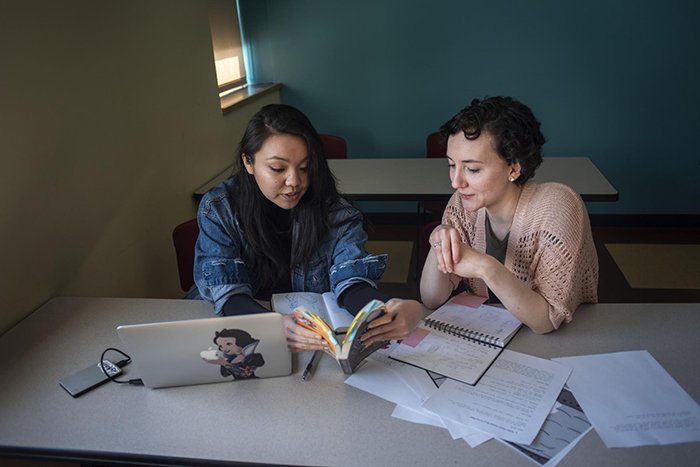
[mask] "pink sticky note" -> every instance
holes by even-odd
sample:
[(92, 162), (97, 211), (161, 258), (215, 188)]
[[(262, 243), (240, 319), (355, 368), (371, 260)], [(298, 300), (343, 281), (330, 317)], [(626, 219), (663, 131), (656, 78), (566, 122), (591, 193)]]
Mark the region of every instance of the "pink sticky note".
[(483, 297), (475, 295), (467, 294), (463, 292), (455, 296), (451, 301), (453, 303), (462, 305), (473, 308), (477, 308), (481, 305), (486, 302), (486, 297)]
[(402, 340), (402, 344), (409, 345), (407, 346), (413, 347), (417, 346), (429, 333), (429, 331), (421, 328), (417, 328), (412, 332), (404, 339)]

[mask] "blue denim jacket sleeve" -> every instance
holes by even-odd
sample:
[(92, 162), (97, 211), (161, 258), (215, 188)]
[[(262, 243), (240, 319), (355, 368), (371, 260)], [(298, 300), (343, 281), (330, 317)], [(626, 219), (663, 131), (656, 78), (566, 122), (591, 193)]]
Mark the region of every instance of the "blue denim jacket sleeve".
[(197, 216), (200, 232), (195, 248), (194, 277), (200, 296), (207, 301), (213, 303), (215, 312), (220, 313), (230, 296), (242, 293), (253, 296), (253, 291), (242, 254), (243, 249), (246, 245), (232, 207), (229, 191), (231, 184), (228, 180), (206, 194), (201, 201)]
[[(242, 293), (254, 297), (261, 284), (252, 284), (242, 253), (248, 245), (235, 215), (231, 201), (233, 180), (229, 179), (208, 192), (201, 201), (197, 215), (200, 231), (195, 250), (194, 277), (200, 296), (205, 300), (213, 303), (215, 312), (220, 313), (228, 299), (233, 295)], [(331, 211), (329, 220), (331, 227), (326, 239), (319, 246), (306, 271), (302, 265), (294, 265), (291, 284), (294, 291), (326, 292), (330, 290), (337, 296), (354, 283), (364, 281), (375, 287), (377, 280), (381, 279), (386, 268), (387, 255), (371, 255), (365, 250), (366, 234), (363, 228), (362, 214), (342, 199)]]
[(363, 227), (362, 214), (349, 204), (343, 199), (341, 203), (331, 214), (331, 223), (342, 223), (339, 227), (331, 230), (331, 234), (336, 236), (332, 256), (332, 263), (329, 268), (329, 273), (331, 290), (337, 298), (345, 289), (354, 284), (363, 281), (375, 287), (377, 282), (383, 275), (386, 269), (387, 261), (387, 254), (373, 255), (366, 251), (365, 246), (367, 235)]

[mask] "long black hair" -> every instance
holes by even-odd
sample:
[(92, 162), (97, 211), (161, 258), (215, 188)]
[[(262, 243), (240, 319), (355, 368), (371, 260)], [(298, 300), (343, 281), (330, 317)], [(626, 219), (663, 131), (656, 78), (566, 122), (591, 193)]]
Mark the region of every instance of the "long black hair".
[(248, 332), (243, 330), (237, 329), (230, 329), (226, 328), (219, 331), (215, 331), (215, 335), (213, 341), (218, 347), (219, 345), (216, 339), (223, 338), (236, 338), (236, 345), (241, 348), (243, 348), (252, 343), (257, 341)]
[(331, 206), (339, 200), (336, 182), (328, 166), (320, 137), (308, 118), (300, 111), (292, 106), (280, 104), (271, 104), (265, 106), (250, 119), (238, 149), (235, 164), (236, 193), (233, 193), (233, 201), (242, 229), (251, 248), (243, 252), (247, 265), (255, 264), (256, 268), (248, 268), (255, 283), (262, 284), (289, 273), (285, 263), (279, 257), (279, 236), (273, 223), (275, 205), (264, 196), (252, 175), (247, 172), (241, 159), (245, 155), (252, 164), (256, 154), (267, 139), (273, 134), (288, 134), (300, 137), (305, 141), (308, 152), (308, 188), (299, 202), (290, 212), (292, 222), (296, 227), (292, 238), (291, 265), (303, 264), (305, 268), (329, 229), (329, 211)]
[(461, 131), (468, 140), (476, 140), (483, 131), (488, 132), (493, 139), (496, 152), (510, 165), (519, 161), (521, 168), (521, 173), (515, 183), (521, 185), (531, 178), (542, 161), (541, 149), (546, 141), (540, 130), (540, 123), (535, 117), (530, 108), (515, 99), (508, 97), (496, 96), (481, 100), (477, 99), (472, 100), (471, 104), (460, 111), (440, 128), (442, 140), (445, 144), (449, 136)]

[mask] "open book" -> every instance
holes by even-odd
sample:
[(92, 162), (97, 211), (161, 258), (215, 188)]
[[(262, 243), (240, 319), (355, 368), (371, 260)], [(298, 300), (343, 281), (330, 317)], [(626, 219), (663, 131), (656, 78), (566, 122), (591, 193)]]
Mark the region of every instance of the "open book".
[(482, 305), (477, 308), (473, 308), (448, 302), (429, 315), (404, 341), (391, 352), (390, 358), (428, 370), (470, 385), (475, 385), (512, 338), (522, 326), (521, 322), (505, 309), (487, 305)]
[(271, 298), (271, 306), (272, 310), (283, 314), (292, 314), (297, 307), (302, 306), (319, 317), (336, 333), (345, 333), (353, 320), (353, 316), (346, 310), (338, 305), (335, 296), (332, 292), (327, 292), (322, 294), (311, 292), (291, 292), (289, 293), (273, 294)]
[(351, 374), (366, 357), (386, 344), (386, 342), (377, 342), (367, 347), (363, 346), (360, 338), (371, 321), (384, 313), (384, 303), (378, 300), (372, 300), (360, 310), (348, 328), (344, 338), (341, 343), (327, 323), (317, 315), (301, 306), (294, 310), (294, 314), (297, 324), (318, 333), (328, 344), (328, 353), (336, 359), (346, 374)]

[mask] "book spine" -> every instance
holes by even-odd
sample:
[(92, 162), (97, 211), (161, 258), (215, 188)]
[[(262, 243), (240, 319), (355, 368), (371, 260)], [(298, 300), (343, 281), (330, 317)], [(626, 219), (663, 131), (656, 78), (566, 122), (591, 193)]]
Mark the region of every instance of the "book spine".
[(469, 339), (478, 343), (495, 347), (503, 347), (503, 346), (499, 339), (490, 335), (454, 325), (437, 320), (431, 319), (425, 319), (424, 321), (426, 326), (458, 337)]
[(349, 375), (353, 373), (354, 369), (351, 363), (348, 359), (343, 359), (338, 361), (344, 373)]

